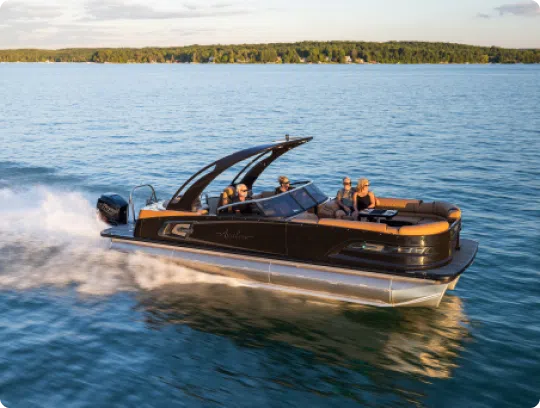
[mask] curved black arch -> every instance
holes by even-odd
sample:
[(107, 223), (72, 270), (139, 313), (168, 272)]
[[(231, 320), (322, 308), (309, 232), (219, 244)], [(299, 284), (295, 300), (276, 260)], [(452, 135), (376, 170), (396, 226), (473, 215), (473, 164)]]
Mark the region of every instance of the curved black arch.
[[(313, 136), (304, 138), (297, 138), (258, 146), (242, 150), (220, 159), (204, 167), (188, 179), (177, 191), (173, 196), (168, 205), (166, 210), (189, 211), (193, 211), (196, 203), (204, 190), (212, 181), (222, 173), (234, 165), (251, 157), (258, 156), (240, 171), (234, 181), (250, 166), (263, 156), (267, 152), (273, 152), (270, 156), (254, 165), (243, 178), (241, 182), (251, 188), (256, 180), (265, 169), (275, 160), (288, 151), (312, 140)], [(185, 192), (180, 198), (182, 192), (194, 179), (195, 181)], [(213, 170), (201, 177), (201, 174), (212, 168), (212, 166), (216, 166)], [(195, 179), (200, 175), (200, 179)]]

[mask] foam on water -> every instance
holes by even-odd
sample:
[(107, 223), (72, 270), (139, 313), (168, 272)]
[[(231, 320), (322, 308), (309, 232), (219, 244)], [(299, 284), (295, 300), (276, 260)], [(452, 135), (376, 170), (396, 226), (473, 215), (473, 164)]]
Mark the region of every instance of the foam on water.
[(119, 291), (150, 290), (168, 284), (215, 283), (239, 285), (237, 280), (203, 273), (159, 259), (139, 254), (124, 254), (108, 250), (108, 241), (100, 237), (100, 231), (108, 227), (100, 221), (92, 204), (79, 192), (55, 190), (42, 186), (19, 189), (0, 188), (0, 289), (26, 289), (46, 285), (64, 286), (73, 283), (79, 292), (93, 295), (114, 293)]

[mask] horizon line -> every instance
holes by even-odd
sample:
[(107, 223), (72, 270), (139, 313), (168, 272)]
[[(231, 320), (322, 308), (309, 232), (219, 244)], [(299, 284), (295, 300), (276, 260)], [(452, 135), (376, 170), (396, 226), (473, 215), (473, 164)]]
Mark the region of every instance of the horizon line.
[(2, 48), (0, 51), (27, 50), (54, 51), (73, 49), (144, 49), (155, 48), (160, 49), (177, 48), (200, 47), (221, 47), (257, 45), (288, 45), (306, 43), (364, 43), (377, 44), (400, 43), (448, 44), (455, 45), (468, 46), (482, 48), (496, 48), (510, 50), (540, 50), (540, 48), (530, 47), (505, 47), (494, 45), (489, 46), (463, 43), (439, 41), (398, 40), (380, 41), (348, 40), (301, 40), (303, 41), (285, 42), (267, 42), (251, 43), (226, 43), (228, 44), (214, 43), (204, 44), (196, 43), (187, 45), (147, 46), (140, 47), (134, 46), (105, 46), (79, 47), (47, 48), (38, 48), (34, 47), (22, 48)]

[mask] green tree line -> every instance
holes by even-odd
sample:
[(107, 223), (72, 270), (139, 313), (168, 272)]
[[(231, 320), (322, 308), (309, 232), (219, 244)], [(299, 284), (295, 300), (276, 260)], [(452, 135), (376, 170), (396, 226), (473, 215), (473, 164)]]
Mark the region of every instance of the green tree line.
[(0, 50), (0, 62), (84, 62), (107, 63), (363, 63), (408, 64), (429, 63), (433, 64), (446, 63), (540, 63), (540, 49), (510, 49), (495, 47), (485, 47), (448, 43), (414, 42), (388, 42), (384, 43), (339, 41), (341, 42), (314, 42), (226, 45), (194, 45), (181, 47), (117, 48), (102, 48), (98, 49), (80, 48), (53, 50), (30, 49)]

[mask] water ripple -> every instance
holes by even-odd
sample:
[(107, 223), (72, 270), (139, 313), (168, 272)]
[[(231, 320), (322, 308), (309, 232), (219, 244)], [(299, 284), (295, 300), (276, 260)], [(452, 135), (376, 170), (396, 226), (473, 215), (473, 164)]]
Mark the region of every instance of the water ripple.
[[(251, 406), (534, 406), (538, 401), (537, 386), (540, 334), (537, 324), (540, 228), (540, 153), (539, 68), (534, 66), (221, 66), (174, 65), (114, 66), (1, 64), (2, 94), (0, 101), (0, 342), (0, 399), (7, 406)], [(463, 209), (464, 235), (480, 241), (478, 258), (438, 310), (382, 310), (320, 304), (300, 299), (285, 298), (148, 258), (109, 253), (102, 246), (92, 208), (97, 195), (108, 190), (127, 195), (132, 184), (153, 182), (165, 199), (188, 177), (210, 161), (241, 148), (282, 138), (285, 134), (316, 137), (313, 142), (281, 158), (261, 177), (260, 187), (275, 186), (277, 176), (285, 172), (291, 179), (311, 177), (330, 195), (338, 190), (342, 176), (368, 177), (376, 195), (453, 201)], [(230, 170), (219, 179), (212, 191), (225, 187), (236, 173)]]

